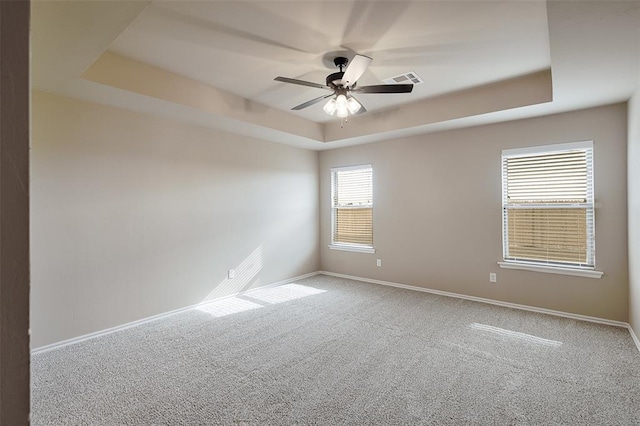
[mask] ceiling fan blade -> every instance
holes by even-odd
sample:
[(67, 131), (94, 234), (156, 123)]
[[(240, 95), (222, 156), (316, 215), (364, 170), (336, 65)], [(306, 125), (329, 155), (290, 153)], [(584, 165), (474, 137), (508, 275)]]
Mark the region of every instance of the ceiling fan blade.
[(365, 94), (370, 93), (411, 93), (413, 88), (413, 84), (390, 84), (388, 85), (376, 85), (364, 86), (358, 87), (352, 90), (352, 92)]
[(332, 92), (331, 94), (323, 96), (318, 97), (294, 107), (290, 109), (293, 110), (299, 110), (303, 109), (320, 102), (325, 99), (334, 95), (333, 94)]
[(342, 78), (341, 83), (344, 87), (349, 87), (356, 83), (356, 82), (364, 73), (367, 69), (369, 65), (372, 61), (372, 58), (366, 56), (360, 55), (356, 55), (349, 63)]
[(288, 83), (305, 86), (317, 88), (325, 89), (333, 91), (334, 90), (327, 86), (322, 84), (295, 79), (284, 77), (277, 77), (273, 80)]

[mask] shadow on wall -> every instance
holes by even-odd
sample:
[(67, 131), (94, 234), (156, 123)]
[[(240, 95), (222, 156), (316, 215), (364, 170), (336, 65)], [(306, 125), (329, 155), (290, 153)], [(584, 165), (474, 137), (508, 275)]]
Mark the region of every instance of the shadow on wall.
[(247, 290), (253, 286), (259, 285), (260, 281), (257, 276), (263, 267), (263, 259), (262, 246), (258, 246), (253, 252), (234, 269), (235, 274), (233, 278), (227, 277), (208, 294), (200, 303), (205, 303), (226, 296), (237, 294)]

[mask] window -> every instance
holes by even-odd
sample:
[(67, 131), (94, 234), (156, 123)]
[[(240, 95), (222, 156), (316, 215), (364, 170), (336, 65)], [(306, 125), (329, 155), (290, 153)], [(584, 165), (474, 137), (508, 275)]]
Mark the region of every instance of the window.
[(595, 265), (593, 165), (593, 143), (589, 141), (522, 149), (506, 150), (502, 153), (503, 260), (502, 266), (511, 263), (577, 269), (593, 269)]
[(331, 169), (332, 203), (332, 242), (329, 248), (373, 253), (373, 203), (372, 170), (371, 164), (358, 166), (335, 168)]

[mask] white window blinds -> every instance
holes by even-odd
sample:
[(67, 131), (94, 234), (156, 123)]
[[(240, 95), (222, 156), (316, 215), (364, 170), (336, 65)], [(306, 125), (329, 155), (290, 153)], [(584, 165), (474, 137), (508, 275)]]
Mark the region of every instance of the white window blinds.
[(332, 244), (368, 247), (373, 247), (373, 217), (372, 212), (373, 208), (372, 165), (365, 165), (332, 169)]
[(503, 206), (503, 253), (505, 261), (534, 263), (539, 264), (593, 269), (595, 265), (594, 228), (593, 153), (592, 142), (579, 142), (571, 144), (503, 151), (502, 160)]

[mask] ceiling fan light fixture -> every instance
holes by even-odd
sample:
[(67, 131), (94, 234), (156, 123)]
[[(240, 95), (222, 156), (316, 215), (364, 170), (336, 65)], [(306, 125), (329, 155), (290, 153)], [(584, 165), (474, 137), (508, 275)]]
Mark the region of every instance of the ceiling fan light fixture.
[(331, 98), (325, 105), (323, 108), (324, 111), (329, 115), (333, 115), (333, 114), (336, 110), (336, 100), (335, 98)]
[(361, 109), (361, 105), (355, 98), (351, 97), (347, 98), (347, 103), (348, 109), (351, 114), (355, 114)]
[(337, 96), (336, 101), (336, 115), (339, 117), (344, 118), (348, 116), (349, 112), (348, 104), (346, 96), (342, 94), (341, 94)]

